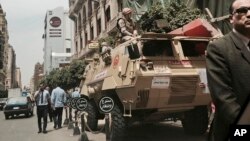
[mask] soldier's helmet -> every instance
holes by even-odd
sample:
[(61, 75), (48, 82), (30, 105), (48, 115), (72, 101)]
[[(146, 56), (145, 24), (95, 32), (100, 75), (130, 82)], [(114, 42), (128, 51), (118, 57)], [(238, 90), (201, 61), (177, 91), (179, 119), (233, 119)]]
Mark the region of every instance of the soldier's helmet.
[(101, 46), (107, 46), (108, 45), (107, 42), (103, 42), (102, 41)]
[(130, 14), (132, 11), (132, 9), (130, 8), (125, 7), (127, 8), (123, 8), (122, 13), (124, 15)]

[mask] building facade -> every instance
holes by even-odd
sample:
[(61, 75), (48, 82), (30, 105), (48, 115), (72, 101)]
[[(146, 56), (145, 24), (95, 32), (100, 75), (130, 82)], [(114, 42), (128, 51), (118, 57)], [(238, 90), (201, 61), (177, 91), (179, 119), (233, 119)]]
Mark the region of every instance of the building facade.
[(5, 84), (6, 89), (13, 88), (17, 87), (16, 78), (15, 72), (16, 68), (16, 55), (14, 50), (12, 46), (9, 46), (8, 49), (8, 59), (7, 70), (7, 74)]
[[(9, 37), (7, 25), (6, 14), (3, 10), (2, 6), (0, 4), (0, 91), (6, 90), (6, 85), (5, 87), (6, 82), (6, 78), (8, 63), (8, 51), (9, 45), (10, 47), (8, 40), (9, 42)], [(10, 81), (12, 81), (11, 79)]]
[(99, 39), (102, 38), (116, 34), (116, 24), (119, 17), (121, 17), (121, 13), (123, 6), (123, 0), (69, 0), (69, 16), (74, 22), (74, 28), (75, 26), (74, 35), (74, 49), (75, 51), (74, 58), (77, 59), (85, 58), (86, 59), (92, 56), (94, 51), (99, 49), (93, 48), (90, 44), (90, 43), (95, 42)]
[(44, 28), (44, 32), (43, 36), (44, 42), (44, 50), (43, 48), (44, 54), (44, 71), (45, 75), (49, 73), (51, 70), (62, 67), (70, 63), (70, 61), (72, 54), (71, 46), (72, 42), (71, 40), (73, 35), (71, 32), (72, 32), (73, 25), (71, 20), (69, 19), (68, 12), (63, 9), (65, 8), (61, 7), (59, 7), (52, 10), (47, 10), (44, 22), (45, 23)]
[(38, 88), (40, 82), (44, 75), (44, 65), (39, 63), (40, 62), (36, 63), (34, 69), (34, 73), (31, 81), (32, 81), (30, 85), (31, 92), (35, 92)]
[(19, 67), (17, 67), (16, 70), (15, 74), (16, 72), (16, 87), (18, 88), (22, 88), (21, 74), (21, 71)]

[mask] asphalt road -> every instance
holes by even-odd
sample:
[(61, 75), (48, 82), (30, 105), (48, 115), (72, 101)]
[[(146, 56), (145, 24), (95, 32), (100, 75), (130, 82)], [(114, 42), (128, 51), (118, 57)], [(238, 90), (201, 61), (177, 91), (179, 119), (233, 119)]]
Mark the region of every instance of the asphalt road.
[(39, 134), (36, 132), (38, 131), (37, 120), (36, 112), (34, 110), (34, 116), (27, 118), (26, 117), (21, 115), (18, 117), (11, 118), (7, 120), (5, 120), (4, 115), (2, 111), (0, 111), (0, 141), (77, 141), (79, 137), (80, 136), (72, 136), (73, 132), (72, 130), (68, 130), (65, 126), (63, 128), (56, 130), (53, 127), (53, 123), (51, 122), (48, 123), (48, 128), (47, 126), (48, 133), (46, 134), (41, 133)]
[[(126, 140), (129, 141), (206, 141), (207, 135), (207, 133), (201, 136), (189, 135), (185, 133), (181, 125), (180, 121), (176, 121), (178, 122), (164, 122), (149, 124), (136, 124), (128, 128), (128, 132), (126, 136)], [(90, 141), (105, 141), (105, 137), (106, 137), (104, 133), (100, 133), (96, 135), (91, 133), (87, 132), (88, 137)], [(99, 129), (102, 129), (104, 123), (101, 121), (99, 125)]]
[[(53, 129), (53, 123), (49, 122), (47, 127), (48, 133), (46, 134), (38, 134), (37, 123), (37, 118), (35, 113), (33, 117), (26, 118), (23, 116), (12, 118), (8, 120), (4, 120), (4, 115), (2, 111), (0, 111), (0, 141), (78, 141), (80, 135), (73, 136), (73, 129), (68, 129), (68, 126), (66, 125), (62, 128), (57, 130)], [(206, 141), (206, 134), (201, 136), (193, 136), (185, 134), (183, 129), (181, 126), (180, 122), (160, 122), (162, 123), (146, 124), (136, 124), (129, 128), (126, 136), (126, 140), (131, 141), (188, 141)], [(104, 132), (98, 134), (94, 134), (86, 131), (89, 141), (106, 141)], [(100, 121), (99, 128), (102, 128), (104, 123), (103, 121)], [(65, 116), (63, 116), (64, 121)]]

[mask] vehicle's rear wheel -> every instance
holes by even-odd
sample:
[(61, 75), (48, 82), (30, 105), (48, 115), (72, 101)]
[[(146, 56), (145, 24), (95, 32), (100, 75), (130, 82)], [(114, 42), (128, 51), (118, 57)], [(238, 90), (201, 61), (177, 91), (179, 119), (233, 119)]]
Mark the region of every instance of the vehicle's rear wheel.
[(96, 131), (97, 130), (98, 122), (98, 109), (94, 101), (92, 100), (90, 100), (87, 107), (87, 111), (88, 115), (87, 118), (87, 123), (89, 127), (92, 131)]
[(26, 114), (25, 112), (25, 117), (27, 117), (28, 118), (29, 116), (29, 112), (27, 112)]
[(184, 115), (184, 119), (182, 119), (182, 124), (184, 129), (186, 133), (190, 134), (199, 135), (204, 134), (208, 128), (208, 110), (207, 106), (199, 106), (192, 110), (185, 113)]
[(6, 120), (9, 119), (9, 115), (5, 114), (5, 118)]
[[(109, 128), (110, 128), (109, 132), (108, 130), (106, 130), (106, 134), (109, 134), (110, 140), (111, 141), (123, 141), (125, 134), (127, 125), (126, 127), (126, 121), (120, 108), (116, 105), (115, 104), (114, 108), (111, 113), (111, 117), (110, 122), (111, 122)], [(109, 126), (107, 125), (106, 124), (109, 124), (105, 122), (105, 123), (105, 127)]]

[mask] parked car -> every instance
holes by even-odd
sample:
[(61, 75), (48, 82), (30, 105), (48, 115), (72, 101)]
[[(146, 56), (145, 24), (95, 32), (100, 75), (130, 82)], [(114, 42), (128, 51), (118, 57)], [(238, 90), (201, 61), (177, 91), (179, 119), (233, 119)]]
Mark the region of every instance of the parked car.
[(0, 98), (0, 110), (3, 110), (4, 105), (5, 106), (7, 99), (8, 98)]
[(32, 116), (33, 114), (33, 107), (32, 102), (29, 97), (11, 97), (10, 99), (9, 97), (6, 103), (6, 105), (5, 105), (3, 110), (5, 115), (5, 119), (9, 119), (9, 115), (10, 116), (14, 117), (14, 115), (19, 116), (17, 115), (23, 114), (27, 117)]

